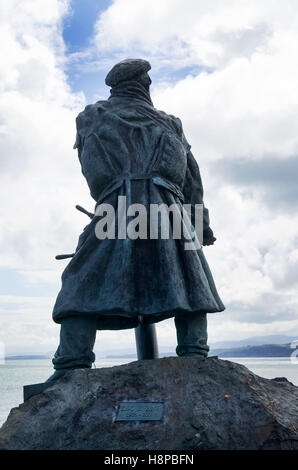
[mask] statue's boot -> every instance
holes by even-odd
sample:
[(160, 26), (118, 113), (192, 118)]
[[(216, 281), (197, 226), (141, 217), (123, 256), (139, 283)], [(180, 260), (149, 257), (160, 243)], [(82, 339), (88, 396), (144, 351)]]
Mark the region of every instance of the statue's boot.
[(43, 383), (36, 384), (32, 385), (24, 386), (24, 401), (25, 401), (33, 397), (42, 393), (48, 388), (52, 386), (55, 382), (67, 372), (68, 372), (72, 369), (61, 369), (57, 370)]
[(176, 315), (175, 322), (178, 344), (176, 350), (177, 355), (180, 356), (193, 357), (193, 356), (205, 359), (208, 357), (209, 347), (207, 344), (207, 314), (196, 314), (192, 313), (190, 314), (186, 314)]
[(59, 346), (52, 361), (54, 365), (55, 371), (44, 383), (24, 386), (24, 402), (36, 395), (42, 393), (66, 373), (74, 369), (90, 368), (95, 359), (93, 351), (96, 335), (96, 324), (95, 320), (81, 317), (73, 317), (62, 321), (61, 325), (60, 340)]

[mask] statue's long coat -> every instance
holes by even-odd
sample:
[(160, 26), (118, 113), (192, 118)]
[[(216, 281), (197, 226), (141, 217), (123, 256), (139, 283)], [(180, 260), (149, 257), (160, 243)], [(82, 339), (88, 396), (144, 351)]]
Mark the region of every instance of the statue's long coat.
[[(98, 329), (118, 329), (135, 327), (138, 323), (138, 316), (142, 315), (145, 322), (156, 322), (185, 312), (207, 313), (223, 311), (224, 307), (219, 297), (209, 268), (202, 250), (184, 250), (184, 240), (172, 239), (109, 239), (99, 240), (95, 233), (95, 227), (100, 217), (95, 216), (81, 234), (75, 254), (62, 275), (62, 286), (53, 311), (54, 321), (59, 322), (74, 315), (95, 316), (98, 320)], [(117, 216), (117, 202), (120, 195), (127, 196), (127, 206), (131, 203), (141, 203), (148, 207), (149, 203), (161, 204), (184, 203), (203, 204), (203, 192), (199, 168), (184, 137), (180, 120), (154, 108), (149, 95), (136, 82), (125, 83), (107, 100), (88, 106), (77, 118), (77, 135), (76, 144), (83, 173), (88, 183), (92, 197), (99, 203), (113, 204)], [(212, 236), (207, 209), (204, 209), (204, 237)]]

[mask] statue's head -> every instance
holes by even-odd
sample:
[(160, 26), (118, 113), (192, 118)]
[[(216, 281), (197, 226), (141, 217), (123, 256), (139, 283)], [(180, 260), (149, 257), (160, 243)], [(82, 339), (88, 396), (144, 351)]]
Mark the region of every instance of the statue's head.
[(149, 62), (145, 60), (141, 59), (127, 59), (118, 63), (110, 70), (105, 79), (105, 83), (112, 88), (124, 81), (134, 80), (140, 83), (149, 91), (151, 80), (147, 72), (152, 68)]

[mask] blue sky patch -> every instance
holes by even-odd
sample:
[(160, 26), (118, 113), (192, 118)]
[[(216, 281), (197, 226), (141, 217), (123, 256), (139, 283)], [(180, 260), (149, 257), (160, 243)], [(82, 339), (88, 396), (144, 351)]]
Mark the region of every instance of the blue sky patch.
[(70, 15), (65, 18), (63, 29), (63, 38), (67, 47), (67, 53), (75, 53), (87, 47), (91, 38), (92, 38), (95, 22), (101, 12), (107, 9), (112, 4), (112, 0), (72, 0), (71, 5), (72, 11)]

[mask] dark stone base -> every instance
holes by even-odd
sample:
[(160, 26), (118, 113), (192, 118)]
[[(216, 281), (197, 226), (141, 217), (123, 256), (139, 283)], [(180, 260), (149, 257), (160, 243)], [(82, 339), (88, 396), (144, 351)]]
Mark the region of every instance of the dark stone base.
[[(298, 450), (298, 388), (285, 379), (271, 380), (257, 376), (242, 365), (212, 357), (205, 360), (195, 357), (170, 357), (161, 359), (137, 361), (127, 364), (108, 368), (71, 370), (54, 382), (27, 386), (25, 390), (27, 401), (17, 408), (12, 409), (8, 418), (0, 430), (0, 450), (197, 450)], [(155, 416), (157, 405), (162, 403), (162, 414)], [(28, 400), (29, 392), (37, 395)], [(127, 414), (120, 414), (124, 405)]]

